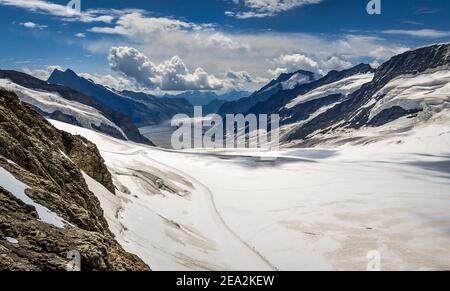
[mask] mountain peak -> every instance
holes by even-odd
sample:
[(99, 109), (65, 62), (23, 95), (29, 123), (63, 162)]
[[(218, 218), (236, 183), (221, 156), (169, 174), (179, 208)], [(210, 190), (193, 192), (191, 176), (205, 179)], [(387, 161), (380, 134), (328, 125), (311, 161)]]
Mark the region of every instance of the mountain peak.
[(64, 71), (58, 69), (54, 69), (52, 73), (48, 79), (47, 82), (51, 83), (55, 83), (53, 81), (58, 79), (61, 78), (69, 78), (73, 79), (75, 78), (79, 78), (79, 77), (73, 70), (69, 69), (67, 69)]

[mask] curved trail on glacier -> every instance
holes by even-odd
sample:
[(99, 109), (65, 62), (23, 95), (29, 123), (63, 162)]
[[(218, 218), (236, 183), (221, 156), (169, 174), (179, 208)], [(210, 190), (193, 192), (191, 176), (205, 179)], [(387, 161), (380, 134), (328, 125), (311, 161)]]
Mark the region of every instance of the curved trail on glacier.
[[(172, 171), (182, 177), (191, 182), (195, 189), (204, 194), (206, 199), (210, 205), (211, 214), (216, 217), (211, 217), (219, 222), (222, 228), (226, 231), (240, 243), (252, 254), (256, 257), (269, 268), (273, 271), (278, 271), (278, 268), (274, 265), (260, 253), (254, 248), (252, 247), (243, 239), (235, 232), (234, 232), (221, 215), (217, 207), (214, 196), (211, 190), (204, 184), (195, 178), (183, 171), (179, 169), (157, 160), (149, 156), (149, 152), (144, 148), (133, 150), (134, 151), (125, 152), (107, 151), (103, 150), (103, 152), (128, 156), (129, 155), (136, 155), (140, 153), (147, 155), (147, 158), (160, 165)], [(152, 148), (152, 150), (160, 151), (160, 148)], [(162, 150), (163, 153), (167, 151)], [(175, 153), (183, 154), (179, 152)]]
[(185, 177), (189, 178), (191, 182), (192, 181), (203, 188), (204, 192), (208, 193), (210, 202), (211, 202), (212, 207), (216, 216), (222, 224), (225, 229), (229, 231), (232, 235), (242, 243), (246, 248), (260, 259), (266, 264), (274, 271), (279, 271), (277, 267), (273, 265), (273, 264), (254, 248), (252, 247), (243, 239), (235, 232), (230, 228), (224, 219), (220, 214), (217, 207), (214, 196), (211, 191), (207, 186), (203, 184), (199, 181), (192, 177), (183, 173)]

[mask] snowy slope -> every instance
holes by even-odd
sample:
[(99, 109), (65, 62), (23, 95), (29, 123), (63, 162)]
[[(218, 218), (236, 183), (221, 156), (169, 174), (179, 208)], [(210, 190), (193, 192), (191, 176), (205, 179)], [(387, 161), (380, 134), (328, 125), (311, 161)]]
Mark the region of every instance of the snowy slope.
[(390, 82), (374, 95), (374, 99), (380, 99), (381, 95), (383, 98), (371, 109), (370, 116), (370, 120), (384, 110), (397, 106), (401, 107), (406, 110), (416, 109), (423, 110), (425, 106), (437, 106), (441, 107), (450, 105), (450, 70), (447, 68), (433, 69), (417, 75), (403, 75), (394, 79)]
[(282, 90), (291, 90), (295, 88), (300, 85), (304, 84), (309, 83), (314, 80), (310, 76), (300, 73), (295, 73), (292, 77), (287, 80), (288, 81), (281, 82)]
[(111, 127), (118, 131), (125, 139), (126, 137), (121, 128), (120, 128), (104, 116), (101, 112), (96, 109), (78, 102), (68, 100), (62, 97), (57, 93), (34, 90), (16, 84), (7, 79), (0, 79), (0, 87), (4, 87), (16, 93), (22, 101), (38, 108), (42, 111), (50, 115), (56, 111), (62, 112), (64, 114), (74, 117), (82, 127), (93, 129), (103, 126)]
[(127, 250), (137, 254), (157, 270), (200, 269), (272, 269), (289, 270), (310, 269), (329, 270), (344, 269), (365, 270), (369, 261), (366, 256), (369, 251), (377, 250), (382, 254), (382, 270), (450, 269), (450, 186), (450, 137), (448, 112), (441, 112), (406, 132), (391, 130), (388, 124), (367, 135), (383, 134), (384, 138), (365, 146), (348, 146), (332, 149), (287, 149), (276, 153), (279, 158), (273, 162), (261, 162), (258, 156), (265, 154), (256, 150), (214, 151), (201, 150), (186, 152), (167, 151), (117, 140), (92, 131), (52, 121), (56, 127), (84, 136), (97, 144), (121, 192), (114, 198), (87, 178), (89, 186), (99, 196), (112, 229)]
[(4, 169), (5, 168), (0, 167), (0, 186), (2, 187), (12, 194), (21, 201), (26, 204), (34, 207), (39, 215), (39, 219), (45, 223), (55, 226), (59, 228), (65, 228), (65, 221), (56, 214), (45, 207), (35, 202), (30, 198), (26, 195), (25, 190), (29, 188), (28, 186), (19, 181), (10, 173)]
[(306, 102), (336, 94), (348, 95), (352, 93), (361, 88), (364, 84), (369, 82), (373, 80), (374, 74), (372, 73), (365, 74), (359, 74), (322, 86), (311, 91), (304, 95), (300, 95), (287, 104), (285, 108), (289, 109), (299, 105)]

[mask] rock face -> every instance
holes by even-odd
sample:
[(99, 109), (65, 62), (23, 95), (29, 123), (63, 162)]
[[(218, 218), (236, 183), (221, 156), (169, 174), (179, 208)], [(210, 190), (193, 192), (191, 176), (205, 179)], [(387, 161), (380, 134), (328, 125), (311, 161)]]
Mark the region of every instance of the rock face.
[[(297, 114), (292, 110), (287, 110), (283, 109), (293, 98), (311, 91), (322, 86), (333, 83), (358, 74), (363, 74), (372, 72), (373, 70), (370, 65), (364, 64), (361, 64), (349, 69), (341, 71), (331, 71), (324, 77), (318, 80), (297, 86), (289, 90), (281, 91), (266, 101), (257, 104), (248, 110), (248, 113), (260, 114), (265, 113), (279, 113), (281, 118)], [(342, 96), (328, 96), (334, 100)]]
[(64, 146), (64, 150), (72, 161), (82, 170), (91, 177), (100, 183), (112, 193), (115, 193), (115, 187), (112, 181), (112, 177), (104, 163), (104, 161), (95, 145), (83, 137), (79, 136), (74, 136), (65, 132), (60, 132), (62, 141)]
[(36, 203), (47, 208), (65, 221), (64, 229), (39, 220), (35, 207), (26, 204), (7, 191), (7, 185), (0, 185), (0, 270), (66, 270), (68, 252), (74, 250), (81, 254), (81, 270), (150, 270), (138, 257), (125, 252), (114, 239), (109, 229), (98, 200), (93, 193), (89, 191), (80, 169), (84, 171), (110, 190), (114, 191), (112, 180), (95, 146), (82, 138), (59, 131), (29, 106), (22, 104), (14, 93), (0, 89), (0, 166), (27, 186), (26, 195)]

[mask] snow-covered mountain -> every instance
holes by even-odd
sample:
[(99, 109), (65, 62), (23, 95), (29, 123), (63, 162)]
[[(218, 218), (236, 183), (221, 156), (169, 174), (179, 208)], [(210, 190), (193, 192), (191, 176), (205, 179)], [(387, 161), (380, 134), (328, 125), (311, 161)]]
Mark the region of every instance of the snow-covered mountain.
[(191, 114), (193, 110), (191, 105), (185, 100), (178, 98), (174, 99), (168, 98), (158, 98), (152, 95), (139, 92), (125, 91), (119, 92), (79, 76), (69, 68), (67, 71), (54, 70), (47, 82), (53, 84), (61, 84), (72, 88), (88, 96), (92, 97), (95, 101), (104, 106), (111, 108), (116, 111), (120, 112), (132, 120), (136, 125), (140, 127), (157, 124), (169, 120), (175, 115), (180, 113)]
[(255, 92), (248, 97), (242, 98), (238, 100), (224, 103), (217, 113), (223, 115), (230, 114), (245, 113), (258, 103), (266, 101), (278, 93), (291, 90), (303, 84), (309, 83), (317, 79), (317, 75), (311, 72), (303, 70), (301, 70), (291, 73), (283, 73), (278, 78), (273, 80), (259, 90)]
[[(408, 127), (422, 122), (437, 113), (449, 109), (450, 94), (449, 87), (450, 43), (425, 47), (410, 51), (394, 57), (375, 70), (373, 80), (364, 84), (361, 88), (350, 94), (333, 106), (317, 114), (292, 130), (286, 137), (287, 141), (315, 139), (313, 140), (328, 139), (349, 131), (357, 135), (358, 130), (373, 127), (377, 127), (387, 124), (395, 125), (395, 121), (402, 122), (407, 118)], [(352, 139), (359, 139), (354, 135)]]
[(121, 113), (105, 106), (103, 106), (90, 97), (63, 85), (50, 84), (46, 82), (24, 73), (15, 71), (0, 70), (0, 86), (13, 91), (25, 102), (32, 106), (45, 116), (50, 118), (96, 130), (106, 133), (116, 138), (127, 139), (138, 142), (150, 143), (149, 140), (141, 136), (137, 128), (130, 119)]
[(403, 53), (394, 57), (375, 70), (368, 65), (361, 64), (350, 69), (338, 72), (332, 71), (322, 78), (311, 82), (294, 86), (288, 90), (279, 91), (266, 100), (258, 103), (244, 113), (264, 114), (279, 114), (281, 122), (282, 142), (291, 146), (306, 146), (326, 142), (336, 138), (340, 143), (346, 139), (356, 141), (359, 130), (384, 125), (407, 117), (409, 126), (419, 123), (436, 112), (448, 109), (450, 95), (449, 91), (450, 43), (425, 47)]
[[(23, 102), (33, 106), (49, 118), (67, 122), (76, 125), (90, 129), (106, 131), (110, 134), (126, 140), (126, 134), (116, 125), (102, 114), (99, 110), (84, 104), (74, 101), (64, 99), (59, 93), (53, 92), (48, 92), (31, 89), (18, 85), (7, 79), (0, 79), (0, 87), (6, 88), (16, 93)], [(106, 128), (110, 128), (110, 130), (106, 130)]]

